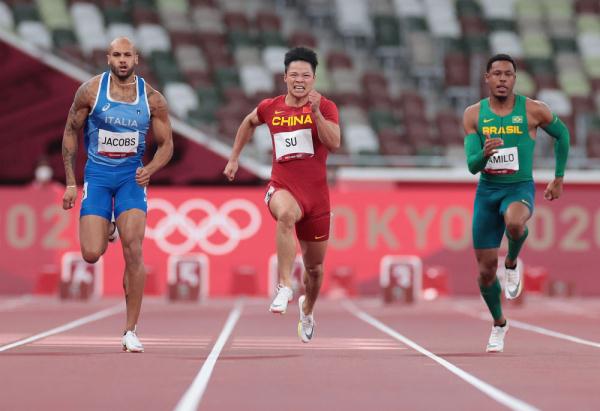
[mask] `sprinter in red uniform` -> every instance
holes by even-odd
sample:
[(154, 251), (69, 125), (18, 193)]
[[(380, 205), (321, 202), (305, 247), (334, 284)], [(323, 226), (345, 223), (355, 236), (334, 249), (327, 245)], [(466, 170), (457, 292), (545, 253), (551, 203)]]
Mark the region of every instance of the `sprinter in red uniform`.
[(238, 169), (238, 159), (243, 148), (252, 136), (256, 127), (264, 123), (268, 125), (272, 137), (273, 149), (273, 163), (271, 179), (264, 199), (277, 223), (276, 237), (279, 283), (277, 293), (270, 307), (270, 312), (283, 314), (292, 298), (291, 273), (296, 253), (296, 240), (294, 236), (294, 227), (301, 248), (305, 270), (303, 278), (307, 294), (299, 297), (300, 319), (297, 332), (304, 343), (312, 340), (314, 329), (313, 308), (318, 296), (323, 276), (323, 263), (328, 242), (331, 216), (326, 171), (327, 152), (339, 148), (341, 140), (337, 107), (333, 102), (321, 96), (314, 88), (317, 57), (312, 50), (300, 46), (287, 52), (284, 61), (285, 69), (284, 80), (287, 85), (287, 94), (262, 101), (242, 122), (237, 132), (231, 155), (223, 174), (232, 182)]

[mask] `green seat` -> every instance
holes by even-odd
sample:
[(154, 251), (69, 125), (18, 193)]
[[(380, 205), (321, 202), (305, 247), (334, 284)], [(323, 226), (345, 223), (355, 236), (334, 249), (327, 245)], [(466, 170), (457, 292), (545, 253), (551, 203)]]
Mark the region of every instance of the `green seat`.
[(553, 48), (557, 54), (563, 52), (572, 52), (573, 50), (577, 50), (577, 44), (574, 38), (566, 37), (556, 37), (551, 40)]
[(187, 14), (189, 10), (188, 9), (188, 0), (156, 0), (156, 4), (159, 10), (164, 11), (171, 12), (175, 12), (183, 14)]
[(499, 19), (488, 19), (486, 22), (488, 28), (490, 32), (501, 31), (516, 31), (516, 25), (513, 20)]
[(519, 70), (517, 73), (515, 88), (515, 92), (529, 97), (535, 97), (536, 87), (535, 82), (532, 77), (529, 73), (525, 71)]
[(542, 32), (536, 32), (531, 31), (523, 34), (522, 37), (522, 43), (525, 57), (534, 58), (550, 58), (553, 52), (551, 43), (546, 34)]
[(489, 54), (489, 45), (488, 40), (486, 36), (476, 35), (465, 36), (465, 47), (467, 51), (471, 54)]
[(36, 0), (37, 7), (42, 21), (50, 30), (57, 29), (68, 29), (72, 27), (72, 24), (65, 0)]
[(209, 112), (214, 114), (220, 106), (222, 102), (221, 95), (216, 87), (212, 86), (202, 86), (204, 87), (199, 87), (196, 91), (198, 98), (199, 103), (199, 107), (204, 111)]
[(554, 74), (554, 65), (551, 59), (537, 58), (527, 58), (526, 62), (529, 69), (535, 76), (539, 75)]
[(372, 126), (375, 130), (378, 133), (385, 129), (392, 129), (398, 127), (399, 123), (394, 116), (392, 112), (386, 110), (378, 109), (374, 109), (369, 111), (368, 116)]
[(593, 32), (597, 33), (600, 32), (600, 18), (595, 14), (580, 14), (577, 19), (577, 26), (578, 32), (582, 33), (589, 32)]
[(131, 23), (132, 19), (129, 12), (126, 8), (122, 7), (106, 7), (103, 11), (104, 17), (107, 25), (114, 23)]
[(73, 31), (69, 29), (60, 28), (52, 31), (53, 44), (54, 44), (56, 48), (60, 49), (64, 47), (78, 44), (78, 41)]
[(517, 0), (515, 4), (515, 16), (520, 20), (542, 20), (544, 16), (544, 11), (542, 6), (542, 2), (535, 0)]
[(258, 46), (258, 43), (255, 37), (251, 33), (244, 31), (236, 30), (232, 30), (227, 33), (230, 48), (233, 49), (243, 46)]
[(408, 17), (400, 20), (400, 27), (404, 27), (408, 31), (428, 31), (428, 27), (426, 22), (424, 18), (418, 17)]
[(316, 73), (315, 87), (317, 90), (321, 90), (325, 92), (330, 91), (332, 87), (331, 81), (327, 67), (324, 61), (321, 61), (317, 67)]
[(560, 86), (567, 95), (571, 97), (587, 97), (591, 91), (591, 87), (587, 78), (583, 72), (579, 70), (566, 70), (558, 73), (558, 81)]
[(16, 3), (13, 8), (13, 15), (15, 23), (15, 26), (24, 21), (41, 21), (40, 15), (38, 9), (34, 3)]
[(473, 0), (457, 0), (456, 5), (457, 16), (481, 16), (482, 12), (479, 3)]
[(201, 106), (200, 108), (188, 111), (187, 115), (187, 119), (192, 125), (196, 126), (200, 126), (214, 124), (217, 120), (214, 111), (207, 110), (206, 108)]
[(452, 53), (460, 53), (458, 52), (466, 53), (465, 45), (462, 39), (444, 37), (437, 40), (439, 44), (444, 55)]
[(563, 0), (544, 0), (542, 3), (544, 6), (547, 18), (551, 21), (564, 20), (570, 20), (573, 16), (574, 11), (572, 2)]
[(168, 82), (173, 82), (182, 81), (183, 77), (179, 69), (173, 56), (170, 52), (162, 51), (153, 51), (150, 57), (151, 66), (153, 71), (156, 75), (157, 79), (163, 87)]
[(216, 83), (218, 87), (221, 92), (225, 90), (230, 87), (239, 87), (240, 83), (239, 76), (237, 70), (233, 67), (221, 67), (216, 69), (214, 75)]
[(600, 79), (600, 57), (583, 57), (583, 64), (586, 72), (590, 78), (596, 79)]
[(287, 47), (287, 43), (285, 39), (282, 34), (278, 31), (261, 31), (258, 36), (258, 41), (262, 47), (275, 46), (280, 46)]
[(373, 16), (373, 26), (375, 30), (375, 41), (377, 46), (382, 47), (399, 47), (401, 42), (400, 37), (400, 27), (398, 19), (393, 16), (380, 16)]

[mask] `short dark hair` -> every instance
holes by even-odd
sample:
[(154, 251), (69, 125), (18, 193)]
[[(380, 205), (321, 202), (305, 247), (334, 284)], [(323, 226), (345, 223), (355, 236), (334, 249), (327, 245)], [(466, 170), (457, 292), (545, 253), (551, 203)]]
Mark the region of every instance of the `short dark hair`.
[(486, 72), (489, 72), (493, 63), (497, 61), (507, 61), (511, 63), (515, 72), (517, 71), (516, 64), (514, 60), (510, 55), (506, 54), (496, 54), (489, 59), (487, 63)]
[(316, 53), (312, 50), (308, 48), (304, 47), (296, 47), (289, 50), (285, 55), (284, 61), (285, 69), (286, 74), (290, 63), (296, 61), (304, 61), (309, 63), (313, 69), (313, 73), (315, 73), (318, 62)]

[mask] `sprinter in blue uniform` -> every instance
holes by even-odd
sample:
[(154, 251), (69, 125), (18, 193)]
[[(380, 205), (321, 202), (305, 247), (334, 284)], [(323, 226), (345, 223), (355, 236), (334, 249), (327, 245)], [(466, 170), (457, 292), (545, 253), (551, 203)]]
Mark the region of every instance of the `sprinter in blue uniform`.
[[(114, 240), (119, 232), (125, 260), (125, 271), (123, 279), (127, 311), (126, 324), (122, 342), (123, 350), (130, 352), (143, 352), (143, 347), (136, 334), (136, 325), (139, 317), (145, 281), (145, 270), (142, 258), (142, 243), (144, 236), (147, 209), (146, 190), (152, 175), (167, 164), (173, 153), (172, 132), (165, 98), (134, 73), (138, 60), (138, 53), (133, 43), (125, 37), (119, 37), (112, 41), (108, 49), (107, 59), (110, 70), (83, 83), (77, 91), (68, 115), (63, 137), (62, 150), (66, 176), (66, 188), (63, 198), (63, 208), (67, 210), (73, 208), (77, 197), (77, 184), (74, 171), (79, 131), (84, 127), (84, 140), (88, 158), (85, 168), (79, 232), (82, 256), (88, 263), (95, 263), (105, 251), (109, 240)], [(151, 126), (158, 151), (146, 166), (142, 162), (147, 131)]]

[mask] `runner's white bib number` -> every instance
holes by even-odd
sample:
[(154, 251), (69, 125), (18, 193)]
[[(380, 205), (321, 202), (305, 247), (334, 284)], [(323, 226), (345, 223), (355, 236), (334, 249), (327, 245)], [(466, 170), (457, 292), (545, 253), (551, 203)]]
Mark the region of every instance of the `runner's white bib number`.
[(280, 162), (296, 159), (311, 157), (314, 155), (314, 149), (311, 128), (307, 129), (303, 129), (286, 132), (277, 133), (273, 135), (276, 160)]
[(137, 152), (139, 140), (139, 131), (131, 132), (113, 132), (101, 129), (99, 129), (98, 138), (98, 154), (112, 158), (119, 158), (132, 156), (136, 154)]
[(489, 174), (515, 174), (519, 169), (519, 164), (518, 151), (517, 147), (512, 147), (508, 148), (502, 148), (498, 149), (498, 152), (489, 158), (484, 171)]

